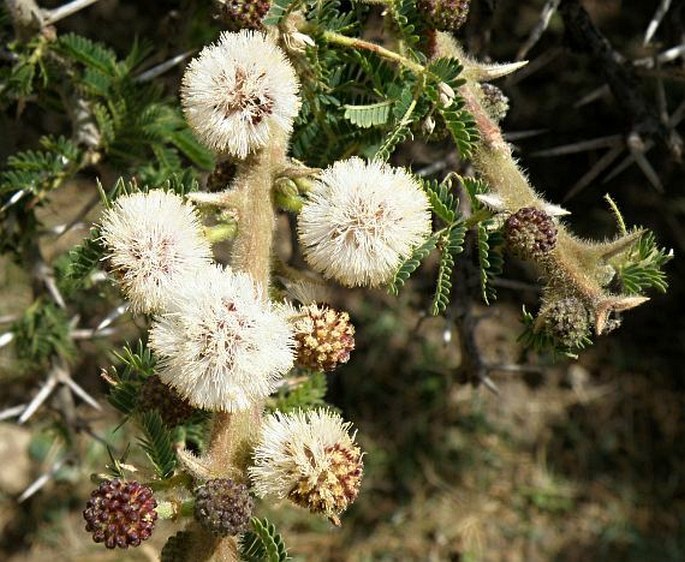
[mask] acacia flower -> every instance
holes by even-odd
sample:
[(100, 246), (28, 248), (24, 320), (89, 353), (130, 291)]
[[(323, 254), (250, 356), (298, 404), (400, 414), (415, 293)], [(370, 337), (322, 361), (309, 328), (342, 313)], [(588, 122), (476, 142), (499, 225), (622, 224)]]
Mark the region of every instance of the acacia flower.
[(266, 145), (276, 132), (289, 133), (300, 106), (298, 94), (299, 84), (295, 71), (280, 48), (262, 32), (243, 30), (237, 33), (223, 32), (217, 43), (207, 46), (189, 64), (182, 80), (181, 99), (186, 119), (199, 139), (212, 150), (242, 158)]
[(232, 412), (246, 409), (274, 391), (280, 379), (292, 366), (294, 342), (288, 323), (263, 300), (251, 277), (216, 266), (209, 266), (186, 278), (168, 312), (157, 319), (150, 331), (150, 347), (160, 358), (158, 373), (161, 380), (173, 388), (194, 406), (211, 410)]
[(261, 439), (254, 452), (255, 465), (248, 469), (255, 491), (260, 497), (271, 496), (288, 499), (314, 513), (322, 513), (335, 524), (340, 525), (338, 516), (356, 499), (362, 475), (363, 464), (361, 451), (354, 441), (355, 435), (350, 435), (351, 423), (343, 421), (339, 415), (325, 409), (301, 411), (288, 414), (277, 412), (267, 417), (263, 425)]
[(147, 313), (163, 310), (169, 300), (173, 286), (177, 279), (210, 263), (212, 252), (208, 240), (203, 236), (201, 223), (195, 208), (174, 193), (156, 189), (145, 193), (139, 192), (119, 197), (110, 209), (106, 210), (100, 226), (101, 238), (109, 253), (107, 257), (112, 270), (117, 274), (123, 291), (130, 301), (134, 311)]
[(339, 364), (348, 362), (351, 352), (355, 346), (354, 334), (356, 328), (350, 323), (349, 313), (314, 304), (302, 306), (291, 314), (289, 318), (294, 332), (297, 352), (296, 362), (298, 366), (314, 370), (333, 371)]
[(404, 258), (431, 233), (429, 200), (418, 183), (407, 171), (376, 161), (366, 162), (354, 156), (348, 160), (336, 162), (321, 173), (299, 215), (298, 232), (306, 261), (316, 270), (346, 286), (370, 285), (377, 286), (389, 280)]

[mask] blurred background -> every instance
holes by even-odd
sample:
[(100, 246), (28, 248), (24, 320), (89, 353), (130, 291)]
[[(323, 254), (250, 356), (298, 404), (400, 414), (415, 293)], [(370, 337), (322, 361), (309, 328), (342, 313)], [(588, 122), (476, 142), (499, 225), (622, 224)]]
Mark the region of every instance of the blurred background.
[[(359, 498), (337, 529), (288, 505), (264, 510), (280, 529), (295, 561), (473, 561), (514, 562), (611, 560), (616, 561), (685, 561), (685, 270), (680, 256), (685, 252), (685, 195), (678, 131), (684, 111), (685, 13), (681, 0), (583, 0), (594, 28), (583, 27), (574, 16), (572, 3), (540, 0), (473, 0), (468, 22), (457, 36), (476, 59), (502, 62), (524, 58), (531, 62), (521, 71), (496, 83), (510, 100), (510, 110), (502, 125), (533, 185), (549, 200), (572, 211), (567, 223), (581, 236), (601, 239), (616, 234), (615, 220), (603, 197), (609, 192), (628, 223), (653, 229), (661, 246), (674, 249), (676, 258), (667, 265), (669, 291), (626, 315), (620, 329), (602, 338), (576, 360), (552, 360), (524, 350), (519, 344), (521, 304), (536, 310), (535, 274), (522, 263), (509, 260), (498, 286), (499, 299), (489, 308), (479, 303), (477, 269), (468, 255), (457, 265), (456, 302), (443, 319), (426, 316), (435, 271), (427, 263), (395, 299), (380, 291), (337, 290), (335, 305), (348, 309), (357, 328), (357, 347), (349, 363), (329, 377), (329, 400), (354, 422), (365, 456), (366, 471)], [(88, 474), (101, 471), (108, 460), (104, 442), (123, 450), (129, 437), (126, 427), (115, 433), (120, 417), (106, 404), (100, 413), (76, 401), (82, 431), (67, 436), (78, 456), (52, 472), (55, 440), (68, 438), (57, 434), (49, 408), (24, 426), (11, 419), (0, 422), (0, 559), (14, 562), (44, 560), (151, 560), (173, 529), (162, 523), (149, 543), (132, 552), (110, 552), (93, 543), (84, 531), (81, 512), (92, 486)], [(154, 42), (156, 63), (214, 40), (221, 28), (211, 17), (210, 2), (103, 0), (58, 24), (60, 34), (71, 30), (108, 44), (123, 56), (135, 38)], [(63, 117), (28, 106), (18, 119), (16, 106), (0, 115), (0, 163), (17, 150), (31, 148), (45, 131), (58, 133), (66, 126)], [(95, 192), (94, 177), (84, 177), (61, 190), (39, 217), (45, 226), (67, 223)], [(464, 168), (449, 145), (414, 142), (404, 144), (395, 162), (440, 172)], [(0, 256), (0, 316), (20, 313), (31, 301), (27, 274)], [(0, 410), (25, 402), (35, 393), (39, 379), (14, 370), (6, 347), (0, 357)], [(74, 371), (75, 381), (97, 397), (106, 387), (98, 374), (108, 363), (107, 345), (94, 342)], [(88, 233), (88, 225), (44, 246), (47, 257), (63, 251)], [(176, 96), (183, 64), (158, 79), (171, 97)], [(659, 6), (670, 5), (653, 37), (645, 44), (645, 33)], [(49, 476), (41, 490), (19, 504), (17, 497), (46, 472)], [(117, 337), (137, 337), (134, 323)], [(99, 211), (94, 207), (86, 217), (95, 221)]]

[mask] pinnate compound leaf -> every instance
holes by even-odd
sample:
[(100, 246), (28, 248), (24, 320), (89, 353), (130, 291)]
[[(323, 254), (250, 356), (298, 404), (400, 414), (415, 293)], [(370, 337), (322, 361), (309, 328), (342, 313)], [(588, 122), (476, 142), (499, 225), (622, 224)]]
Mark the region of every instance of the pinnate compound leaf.
[(275, 526), (265, 518), (261, 519), (256, 518), (251, 518), (252, 530), (244, 534), (241, 541), (240, 553), (243, 560), (247, 562), (284, 562), (290, 559), (287, 552), (285, 545), (281, 536), (277, 531)]
[(425, 242), (414, 249), (411, 256), (407, 258), (394, 275), (388, 287), (389, 294), (397, 295), (400, 289), (406, 282), (413, 272), (418, 268), (421, 263), (437, 245), (438, 237), (434, 234), (429, 237)]
[(175, 469), (177, 461), (170, 430), (165, 425), (158, 411), (154, 410), (142, 413), (139, 419), (139, 423), (142, 430), (143, 434), (139, 441), (143, 449), (152, 463), (159, 477), (165, 479), (171, 477)]

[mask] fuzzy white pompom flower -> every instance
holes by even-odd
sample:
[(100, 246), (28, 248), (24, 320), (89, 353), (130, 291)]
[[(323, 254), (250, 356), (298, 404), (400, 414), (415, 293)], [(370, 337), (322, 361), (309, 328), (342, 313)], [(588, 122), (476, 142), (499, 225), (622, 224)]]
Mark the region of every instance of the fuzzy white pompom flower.
[(277, 412), (267, 417), (263, 425), (261, 439), (254, 452), (255, 465), (248, 469), (255, 491), (260, 497), (271, 496), (282, 499), (286, 498), (314, 513), (322, 513), (335, 523), (339, 524), (338, 517), (357, 497), (363, 470), (362, 454), (354, 439), (356, 434), (350, 435), (351, 423), (343, 421), (339, 415), (324, 408), (305, 412), (299, 411), (287, 414)]
[(257, 149), (265, 146), (277, 131), (289, 133), (300, 106), (298, 94), (299, 84), (295, 71), (280, 48), (263, 33), (247, 30), (236, 33), (223, 32), (217, 43), (205, 47), (188, 66), (182, 80), (181, 99), (186, 119), (197, 136), (204, 144), (215, 151), (243, 158)]
[(150, 330), (150, 347), (160, 358), (158, 373), (161, 380), (173, 388), (194, 406), (210, 410), (232, 412), (247, 409), (273, 392), (281, 378), (292, 366), (294, 358), (294, 343), (291, 331), (285, 319), (264, 301), (250, 276), (216, 266), (207, 267), (186, 278), (168, 312), (157, 319)]
[(359, 158), (354, 157), (344, 161), (338, 161), (321, 173), (300, 213), (298, 221), (298, 233), (306, 261), (316, 270), (346, 286), (377, 286), (389, 280), (404, 259), (410, 255), (413, 248), (425, 240), (432, 230), (428, 199), (418, 183), (407, 171), (376, 161), (366, 162)]
[(107, 257), (110, 267), (118, 276), (123, 292), (130, 299), (133, 311), (148, 313), (162, 310), (166, 307), (177, 279), (210, 263), (212, 255), (210, 243), (203, 235), (201, 222), (195, 208), (176, 194), (158, 189), (147, 193), (139, 192), (117, 198), (112, 207), (106, 210), (100, 226), (101, 238), (109, 253)]

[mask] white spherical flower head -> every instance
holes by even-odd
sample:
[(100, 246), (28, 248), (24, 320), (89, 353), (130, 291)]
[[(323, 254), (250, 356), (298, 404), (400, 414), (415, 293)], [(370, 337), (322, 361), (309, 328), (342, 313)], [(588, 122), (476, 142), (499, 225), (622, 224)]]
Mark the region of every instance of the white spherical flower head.
[(161, 380), (173, 388), (194, 406), (210, 410), (232, 412), (247, 409), (273, 392), (281, 378), (292, 366), (294, 358), (292, 334), (286, 320), (263, 301), (261, 295), (250, 276), (216, 266), (209, 266), (184, 280), (184, 286), (168, 312), (157, 319), (150, 331), (150, 348), (160, 357), (159, 374)]
[(298, 233), (305, 258), (312, 268), (346, 286), (377, 286), (388, 281), (404, 259), (410, 255), (413, 248), (425, 240), (432, 230), (428, 199), (418, 183), (407, 171), (376, 161), (366, 162), (359, 158), (354, 157), (348, 160), (337, 162), (322, 172), (300, 214), (298, 221)]
[(340, 524), (338, 517), (357, 497), (363, 470), (362, 454), (354, 439), (355, 435), (350, 435), (351, 423), (343, 421), (339, 414), (323, 409), (304, 412), (300, 411), (288, 414), (275, 413), (267, 417), (263, 426), (261, 439), (254, 452), (254, 466), (248, 469), (256, 492), (260, 497), (271, 496), (278, 498), (286, 498), (314, 513), (322, 513), (336, 524)]
[(176, 194), (158, 189), (119, 197), (110, 209), (106, 210), (100, 226), (101, 238), (109, 253), (107, 257), (110, 267), (118, 275), (123, 292), (130, 299), (133, 311), (146, 313), (164, 310), (171, 296), (176, 279), (210, 263), (212, 256), (211, 246), (202, 233), (202, 225), (195, 208)]
[(186, 119), (197, 136), (204, 144), (215, 151), (243, 158), (257, 149), (265, 146), (276, 132), (289, 133), (300, 106), (298, 94), (299, 84), (295, 71), (280, 48), (263, 33), (247, 30), (236, 33), (223, 32), (216, 44), (205, 47), (195, 59), (188, 65), (182, 81), (181, 98)]

